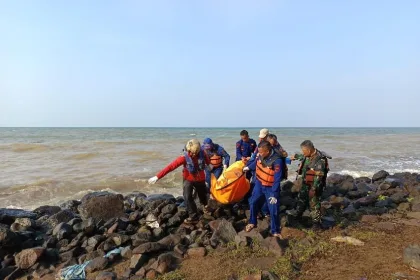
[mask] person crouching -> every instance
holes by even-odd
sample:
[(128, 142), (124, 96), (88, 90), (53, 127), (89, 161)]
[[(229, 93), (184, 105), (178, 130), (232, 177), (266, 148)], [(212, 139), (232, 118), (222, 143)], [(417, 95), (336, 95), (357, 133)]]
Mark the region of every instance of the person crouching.
[(195, 203), (193, 195), (194, 188), (200, 201), (204, 208), (203, 211), (206, 212), (207, 202), (208, 204), (207, 191), (205, 181), (205, 174), (204, 170), (207, 168), (212, 169), (209, 158), (201, 148), (200, 141), (193, 139), (188, 141), (185, 147), (184, 154), (176, 159), (156, 175), (148, 180), (148, 184), (153, 184), (166, 175), (180, 166), (183, 165), (183, 196), (189, 217), (183, 221), (189, 224), (199, 222), (199, 215), (196, 203)]
[(257, 224), (257, 216), (265, 200), (268, 206), (271, 219), (271, 235), (277, 237), (282, 238), (280, 231), (279, 207), (280, 185), (281, 182), (284, 178), (284, 162), (280, 156), (276, 153), (271, 145), (268, 141), (262, 140), (258, 146), (259, 157), (243, 169), (244, 173), (250, 170), (255, 170), (254, 180), (255, 184), (251, 197), (249, 201), (250, 207), (250, 215), (249, 224), (245, 227), (247, 232), (251, 231)]

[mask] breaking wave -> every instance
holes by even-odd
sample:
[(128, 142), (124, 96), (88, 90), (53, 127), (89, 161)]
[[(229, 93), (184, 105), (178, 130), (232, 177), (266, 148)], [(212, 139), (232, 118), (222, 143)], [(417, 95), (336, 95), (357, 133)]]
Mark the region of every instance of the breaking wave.
[(34, 144), (16, 143), (18, 144), (13, 144), (12, 143), (11, 148), (13, 152), (40, 152), (48, 150), (48, 146), (40, 144)]

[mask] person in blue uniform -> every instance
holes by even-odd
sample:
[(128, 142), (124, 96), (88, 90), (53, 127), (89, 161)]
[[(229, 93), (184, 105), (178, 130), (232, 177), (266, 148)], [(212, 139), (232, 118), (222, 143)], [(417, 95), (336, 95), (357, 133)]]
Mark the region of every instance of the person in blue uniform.
[(262, 140), (258, 146), (258, 157), (242, 170), (246, 172), (251, 170), (255, 171), (253, 180), (255, 183), (249, 203), (250, 203), (250, 217), (248, 225), (246, 227), (246, 231), (251, 231), (257, 224), (257, 216), (264, 202), (266, 202), (268, 206), (271, 219), (270, 225), (271, 227), (271, 234), (276, 237), (282, 238), (280, 231), (279, 204), (280, 194), (280, 185), (282, 180), (284, 180), (284, 162), (280, 156), (273, 148), (269, 142)]
[(211, 171), (206, 170), (206, 182), (209, 191), (211, 187), (211, 174), (214, 174), (217, 180), (219, 178), (225, 168), (226, 169), (229, 165), (230, 160), (230, 156), (223, 147), (217, 144), (213, 143), (212, 139), (206, 137), (203, 142), (203, 149), (209, 158), (210, 159), (210, 163), (212, 167)]
[(236, 161), (243, 160), (251, 156), (255, 149), (256, 149), (257, 145), (255, 140), (250, 138), (247, 130), (242, 130), (240, 133), (241, 140), (239, 140), (236, 144)]

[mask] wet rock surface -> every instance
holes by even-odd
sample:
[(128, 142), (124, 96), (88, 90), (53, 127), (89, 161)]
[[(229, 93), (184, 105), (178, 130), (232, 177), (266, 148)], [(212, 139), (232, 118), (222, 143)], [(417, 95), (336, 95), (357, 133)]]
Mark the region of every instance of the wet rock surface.
[[(81, 201), (70, 201), (59, 206), (42, 206), (33, 211), (14, 209), (0, 209), (0, 238), (2, 265), (0, 269), (1, 280), (25, 273), (34, 279), (59, 274), (61, 268), (90, 261), (85, 270), (89, 274), (96, 273), (96, 279), (119, 279), (152, 278), (175, 270), (185, 258), (205, 258), (209, 251), (235, 244), (237, 247), (262, 246), (274, 256), (282, 256), (288, 246), (287, 242), (271, 236), (269, 218), (259, 218), (257, 227), (249, 232), (244, 231), (250, 211), (236, 206), (230, 208), (211, 202), (212, 214), (202, 215), (199, 224), (187, 225), (182, 222), (187, 216), (186, 209), (179, 205), (184, 201), (167, 194), (149, 196), (136, 192), (124, 196), (106, 192), (99, 192), (86, 195)], [(385, 171), (380, 171), (371, 178), (353, 178), (347, 175), (331, 174), (327, 181), (326, 192), (322, 195), (323, 228), (342, 227), (359, 222), (383, 232), (398, 232), (398, 224), (387, 220), (386, 215), (394, 217), (400, 215), (406, 224), (415, 225), (420, 221), (420, 181), (417, 174), (398, 174), (390, 175)], [(298, 183), (285, 184), (287, 189), (282, 190), (282, 201), (280, 217), (287, 225), (282, 227), (282, 234), (285, 239), (301, 240), (302, 244), (309, 241), (306, 233), (288, 224), (287, 211), (296, 207)], [(404, 250), (404, 262), (415, 268), (419, 265), (418, 243)], [(121, 261), (130, 262), (127, 270), (118, 274), (111, 270)], [(279, 279), (267, 272), (259, 275), (265, 279)], [(309, 217), (304, 215), (302, 225), (311, 226)], [(273, 262), (268, 258), (261, 261), (261, 269), (267, 269), (264, 264)]]

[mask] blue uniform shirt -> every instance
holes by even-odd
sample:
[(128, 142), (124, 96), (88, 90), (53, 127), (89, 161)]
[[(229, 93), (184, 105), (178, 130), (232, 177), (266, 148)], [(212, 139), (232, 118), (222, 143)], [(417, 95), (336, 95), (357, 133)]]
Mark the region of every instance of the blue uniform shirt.
[(256, 141), (252, 139), (249, 139), (248, 142), (246, 142), (241, 139), (236, 144), (236, 161), (242, 160), (243, 157), (250, 157), (254, 151), (257, 146)]

